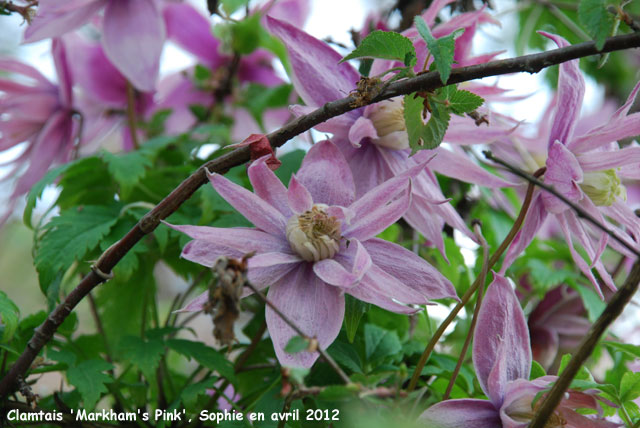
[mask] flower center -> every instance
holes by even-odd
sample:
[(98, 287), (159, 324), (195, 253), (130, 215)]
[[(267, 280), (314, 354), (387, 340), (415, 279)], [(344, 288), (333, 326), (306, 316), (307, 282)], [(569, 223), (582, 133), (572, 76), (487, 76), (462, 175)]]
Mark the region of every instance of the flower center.
[(394, 98), (374, 105), (367, 117), (372, 121), (379, 138), (373, 142), (380, 146), (397, 150), (410, 148), (404, 119), (404, 106), (401, 98)]
[(327, 206), (323, 204), (315, 204), (311, 209), (297, 216), (292, 216), (287, 223), (286, 234), (288, 240), (293, 251), (306, 261), (317, 261), (332, 257), (338, 252), (341, 238), (341, 230), (340, 223), (336, 217), (330, 216), (326, 213)]
[(593, 201), (595, 205), (602, 206), (609, 206), (613, 204), (618, 196), (626, 201), (626, 189), (622, 184), (614, 169), (584, 173), (583, 182), (579, 185), (586, 195)]

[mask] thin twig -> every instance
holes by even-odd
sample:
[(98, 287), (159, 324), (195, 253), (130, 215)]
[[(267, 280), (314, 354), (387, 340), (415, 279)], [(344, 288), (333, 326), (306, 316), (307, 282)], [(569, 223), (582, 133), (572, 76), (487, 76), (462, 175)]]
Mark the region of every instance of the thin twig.
[(482, 234), (481, 227), (477, 221), (474, 225), (474, 233), (483, 250), (483, 263), (479, 281), (480, 285), (478, 288), (477, 299), (471, 323), (456, 365), (442, 400), (447, 400), (449, 397), (466, 355), (473, 336), (478, 316), (479, 310), (481, 306), (486, 278), (489, 267), (489, 247), (486, 240)]
[(572, 381), (582, 365), (591, 354), (601, 337), (613, 321), (617, 318), (636, 292), (640, 283), (640, 259), (634, 265), (624, 284), (613, 296), (600, 316), (591, 327), (582, 341), (578, 349), (562, 373), (555, 382), (551, 390), (537, 410), (529, 428), (543, 428), (564, 396)]
[(484, 151), (485, 157), (509, 169), (511, 172), (520, 177), (550, 193), (561, 200), (577, 213), (580, 217), (584, 218), (596, 227), (611, 237), (639, 258), (640, 258), (640, 251), (618, 236), (616, 233), (609, 229), (581, 207), (571, 201), (552, 187), (546, 184), (537, 178), (514, 166), (496, 157), (489, 151)]
[[(304, 332), (292, 321), (275, 306), (272, 302), (268, 300), (266, 296), (248, 281), (244, 284), (251, 289), (259, 299), (267, 305), (290, 327), (300, 336), (304, 338), (308, 341), (312, 341), (317, 339), (310, 337)], [(332, 368), (346, 384), (352, 383), (350, 379), (330, 356), (318, 345), (316, 350), (321, 356)]]
[(127, 93), (127, 107), (126, 111), (127, 115), (127, 121), (133, 146), (135, 149), (139, 149), (140, 145), (139, 144), (137, 132), (136, 102), (135, 89), (131, 83), (127, 81), (126, 91)]
[[(414, 371), (408, 387), (409, 392), (413, 391), (417, 385), (423, 369), (441, 336), (457, 315), (468, 302), (481, 284), (480, 277), (477, 277), (474, 282), (447, 317), (440, 325), (428, 343)], [(525, 218), (532, 200), (533, 192), (535, 187), (532, 183), (528, 186), (526, 195), (520, 212), (507, 236), (489, 260), (488, 269), (492, 268), (511, 243), (517, 234)], [(546, 168), (540, 168), (535, 174), (539, 176), (545, 172)]]
[[(101, 272), (110, 272), (117, 263), (147, 234), (152, 232), (160, 222), (174, 212), (195, 193), (197, 189), (208, 181), (206, 170), (222, 174), (231, 168), (244, 163), (250, 159), (250, 147), (242, 147), (206, 163), (184, 181), (147, 214), (118, 242), (102, 254), (95, 267)], [(485, 77), (520, 72), (535, 73), (547, 67), (582, 57), (608, 52), (640, 47), (640, 34), (628, 34), (607, 39), (603, 49), (598, 52), (594, 42), (587, 42), (541, 53), (453, 69), (448, 80), (448, 84), (460, 83)], [(93, 269), (65, 299), (54, 310), (36, 330), (23, 352), (0, 383), (0, 399), (11, 393), (18, 377), (26, 373), (32, 362), (62, 323), (80, 301), (95, 287), (106, 280)], [(355, 99), (352, 95), (342, 99), (330, 102), (308, 114), (297, 118), (278, 130), (267, 135), (272, 147), (279, 147), (292, 138), (331, 118), (338, 116), (359, 107), (354, 104)], [(433, 90), (443, 86), (439, 72), (435, 71), (392, 83), (371, 100), (369, 104), (418, 91)]]

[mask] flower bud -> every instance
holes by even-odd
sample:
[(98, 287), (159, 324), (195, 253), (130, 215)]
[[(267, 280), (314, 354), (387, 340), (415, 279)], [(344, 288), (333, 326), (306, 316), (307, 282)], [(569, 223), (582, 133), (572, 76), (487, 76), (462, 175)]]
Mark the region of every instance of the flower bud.
[(303, 259), (307, 261), (319, 261), (328, 258), (332, 258), (339, 250), (341, 235), (341, 230), (340, 223), (336, 217), (329, 216), (326, 211), (327, 206), (323, 204), (315, 204), (312, 209), (301, 214), (292, 216), (287, 223), (286, 231), (286, 235), (292, 249), (295, 252)]
[(584, 193), (593, 201), (595, 205), (602, 206), (609, 206), (613, 204), (618, 196), (626, 201), (626, 189), (622, 184), (614, 169), (599, 171), (585, 172), (583, 176), (583, 181), (580, 186)]
[(373, 141), (377, 145), (391, 149), (398, 150), (410, 148), (404, 118), (404, 108), (402, 98), (394, 98), (374, 105), (368, 112), (368, 118), (372, 121), (379, 138)]

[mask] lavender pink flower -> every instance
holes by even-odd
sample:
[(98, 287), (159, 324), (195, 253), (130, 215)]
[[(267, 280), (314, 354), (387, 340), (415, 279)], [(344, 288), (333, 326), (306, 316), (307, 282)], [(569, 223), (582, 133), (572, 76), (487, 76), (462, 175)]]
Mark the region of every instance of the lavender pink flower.
[[(636, 86), (626, 103), (614, 113), (610, 120), (582, 135), (574, 135), (584, 94), (584, 80), (579, 69), (578, 60), (560, 64), (560, 71), (556, 109), (549, 130), (544, 182), (584, 209), (631, 245), (637, 248), (640, 241), (640, 220), (625, 203), (626, 192), (619, 176), (634, 178), (638, 176), (638, 164), (640, 160), (640, 146), (620, 148), (616, 140), (640, 134), (640, 113), (627, 114), (640, 88), (640, 83)], [(615, 291), (615, 284), (599, 258), (607, 245), (624, 255), (632, 255), (628, 250), (606, 234), (580, 219), (572, 209), (550, 193), (537, 189), (522, 228), (507, 253), (503, 267), (503, 272), (529, 244), (548, 217), (554, 218), (568, 244), (574, 261), (602, 297), (599, 283), (591, 269), (595, 269), (606, 286)], [(560, 47), (569, 45), (563, 38), (547, 33), (540, 33), (550, 38)], [(589, 256), (587, 262), (574, 247), (575, 239)]]
[[(74, 147), (74, 141), (79, 131), (77, 122), (73, 120), (74, 112), (72, 90), (72, 77), (68, 66), (65, 46), (58, 38), (52, 41), (52, 52), (59, 81), (57, 85), (50, 82), (38, 71), (32, 67), (12, 59), (0, 59), (0, 70), (19, 76), (24, 80), (16, 81), (6, 78), (0, 78), (0, 151), (5, 151), (26, 142), (25, 150), (15, 159), (10, 161), (14, 169), (4, 179), (19, 176), (11, 196), (12, 206), (18, 196), (24, 195), (36, 182), (42, 178), (52, 164), (68, 162)], [(0, 218), (0, 225), (7, 219), (9, 212)]]
[(159, 63), (165, 36), (165, 29), (160, 8), (156, 0), (68, 0), (64, 1), (52, 0), (40, 0), (36, 15), (25, 33), (25, 42), (29, 43), (48, 38), (61, 36), (84, 25), (103, 10), (102, 31), (102, 43), (106, 55), (119, 71), (139, 90), (150, 91), (154, 89), (159, 71)]
[[(361, 195), (388, 179), (436, 154), (429, 166), (436, 171), (469, 182), (477, 182), (489, 187), (504, 187), (512, 184), (489, 173), (458, 152), (441, 148), (431, 151), (422, 151), (411, 158), (404, 121), (402, 100), (393, 99), (348, 112), (315, 127), (318, 131), (332, 133), (334, 142), (344, 154), (354, 175), (357, 195)], [(282, 21), (268, 17), (268, 29), (283, 41), (288, 50), (292, 69), (291, 81), (306, 106), (292, 106), (292, 112), (297, 115), (306, 113), (331, 101), (342, 98), (354, 90), (360, 75), (349, 63), (338, 63), (343, 57), (325, 43)], [(435, 174), (430, 170), (426, 170), (414, 180), (412, 190), (412, 204), (404, 217), (407, 222), (426, 237), (428, 241), (444, 252), (441, 230), (445, 222), (475, 239), (461, 218), (441, 192)], [(490, 128), (479, 128), (470, 120), (453, 118), (445, 140), (472, 143), (488, 141), (507, 132), (504, 127)], [(425, 14), (432, 13), (431, 7)]]
[[(526, 428), (535, 414), (536, 408), (541, 402), (539, 394), (544, 393), (557, 378), (553, 376), (545, 376), (530, 381), (531, 351), (527, 324), (518, 300), (508, 280), (494, 273), (494, 280), (488, 289), (480, 310), (473, 345), (473, 363), (481, 388), (490, 400), (470, 399), (458, 399), (442, 401), (427, 409), (421, 416), (429, 428)], [(596, 390), (577, 391), (569, 389), (545, 426), (552, 427), (577, 428), (592, 427), (612, 428), (621, 425), (604, 420), (601, 415), (587, 416), (577, 413), (577, 409), (600, 409)]]
[[(256, 228), (217, 228), (202, 226), (171, 226), (195, 239), (183, 248), (183, 258), (211, 267), (219, 256), (241, 257), (252, 251), (257, 252), (248, 262), (248, 279), (259, 289), (269, 288), (267, 298), (309, 336), (316, 337), (322, 349), (328, 347), (338, 335), (344, 315), (344, 293), (394, 312), (413, 313), (417, 310), (407, 304), (426, 305), (429, 300), (456, 296), (453, 286), (426, 261), (400, 246), (374, 237), (401, 217), (410, 205), (410, 182), (426, 165), (420, 164), (356, 198), (354, 179), (344, 157), (333, 143), (325, 141), (313, 146), (306, 156), (298, 173), (291, 177), (288, 190), (267, 166), (265, 157), (253, 163), (248, 172), (255, 194), (216, 174), (209, 174), (210, 182), (223, 198), (254, 224)], [(318, 357), (317, 353), (288, 354), (283, 350), (295, 333), (277, 314), (267, 307), (266, 320), (278, 359), (282, 365), (310, 367)], [(199, 310), (208, 298), (206, 292), (184, 309)]]

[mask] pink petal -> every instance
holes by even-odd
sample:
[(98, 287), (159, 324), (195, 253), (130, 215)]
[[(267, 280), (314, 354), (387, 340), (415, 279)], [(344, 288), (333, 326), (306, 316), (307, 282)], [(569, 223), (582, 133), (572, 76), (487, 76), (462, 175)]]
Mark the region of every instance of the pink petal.
[(200, 13), (192, 6), (186, 3), (172, 3), (165, 6), (163, 10), (163, 14), (167, 33), (167, 37), (176, 43), (182, 48), (198, 57), (198, 59), (211, 68), (216, 68), (221, 65), (223, 58), (218, 54), (218, 50), (220, 42), (213, 36), (212, 25), (208, 19)]
[[(312, 271), (311, 264), (307, 263), (302, 263), (279, 281), (271, 286), (267, 297), (273, 304), (308, 336), (317, 338), (320, 347), (325, 350), (336, 338), (340, 330), (344, 316), (344, 297), (339, 288), (330, 286), (322, 282)], [(284, 350), (290, 339), (298, 334), (274, 312), (268, 305), (266, 311), (266, 321), (278, 360), (282, 366), (297, 367), (311, 367), (320, 354), (303, 351), (295, 354), (288, 354)]]
[[(410, 188), (409, 190), (397, 199), (389, 203), (380, 198), (381, 205), (364, 216), (356, 216), (355, 220), (343, 231), (343, 235), (348, 238), (356, 238), (365, 241), (380, 233), (404, 215), (409, 207), (411, 202)], [(375, 188), (370, 192), (376, 192)]]
[(430, 5), (426, 11), (421, 15), (427, 25), (430, 27), (433, 27), (436, 18), (438, 14), (443, 8), (449, 4), (454, 2), (456, 0), (434, 0)]
[(503, 277), (494, 273), (494, 279), (488, 288), (486, 295), (482, 303), (478, 317), (473, 346), (473, 361), (479, 382), (483, 390), (497, 408), (501, 407), (505, 394), (505, 390), (507, 383), (516, 379), (528, 379), (531, 365), (531, 351), (528, 326), (517, 297), (508, 281)]
[(574, 140), (570, 146), (572, 151), (576, 153), (584, 153), (593, 150), (624, 138), (632, 137), (640, 134), (640, 113), (635, 113), (618, 119), (612, 119), (604, 125)]
[(215, 246), (234, 249), (244, 254), (249, 253), (254, 251), (259, 253), (274, 252), (289, 252), (289, 243), (283, 238), (279, 238), (263, 231), (249, 228), (220, 228), (204, 226), (179, 225), (164, 224), (197, 240), (206, 242)]
[(335, 145), (327, 140), (313, 145), (305, 157), (301, 167), (297, 174), (298, 181), (309, 191), (315, 203), (323, 203), (329, 205), (350, 206), (355, 196), (355, 188), (350, 169), (344, 157)]
[(58, 78), (60, 101), (64, 107), (71, 107), (72, 103), (72, 77), (71, 72), (67, 58), (68, 56), (64, 44), (61, 39), (56, 38), (52, 40), (52, 54)]
[(437, 403), (426, 410), (420, 417), (420, 421), (426, 422), (426, 427), (437, 428), (503, 428), (498, 412), (491, 402), (486, 400), (470, 399), (457, 399), (453, 400), (448, 400)]
[[(549, 155), (546, 162), (547, 170), (544, 176), (544, 183), (554, 186), (554, 189), (575, 203), (583, 197), (582, 189), (576, 184), (582, 182), (583, 177), (582, 170), (578, 161), (568, 148), (559, 141), (554, 141), (549, 148)], [(570, 208), (566, 204), (549, 192), (543, 191), (542, 196), (543, 201), (547, 210), (553, 213), (560, 213)]]
[(209, 291), (207, 290), (199, 295), (195, 298), (189, 302), (182, 308), (176, 311), (176, 313), (189, 312), (197, 312), (203, 310), (204, 306), (209, 300)]
[[(296, 27), (303, 28), (306, 21), (310, 13), (311, 5), (309, 0), (271, 0), (264, 5), (259, 11), (264, 15), (268, 15), (272, 17), (291, 24)], [(266, 19), (263, 19), (263, 25), (266, 25)]]
[(476, 164), (468, 157), (443, 148), (439, 148), (435, 150), (437, 154), (429, 166), (433, 170), (444, 175), (469, 183), (479, 184), (485, 187), (499, 188), (516, 186), (518, 183), (513, 183), (500, 178), (490, 173), (483, 168)]
[(108, 0), (68, 0), (61, 2), (58, 0), (41, 0), (36, 15), (24, 34), (24, 43), (29, 43), (49, 38), (57, 37), (74, 30), (85, 24), (101, 9), (108, 3)]
[(153, 0), (120, 0), (108, 2), (105, 10), (103, 26), (103, 45), (105, 53), (110, 60), (135, 87), (142, 91), (150, 91), (154, 90), (159, 71), (159, 62), (165, 38), (165, 29), (161, 14)]
[(207, 175), (213, 186), (224, 199), (257, 227), (275, 236), (284, 236), (287, 221), (284, 217), (278, 210), (255, 194), (220, 175), (215, 173)]
[(608, 152), (596, 151), (582, 154), (578, 156), (578, 158), (580, 165), (584, 171), (597, 171), (621, 167), (627, 165), (640, 165), (640, 147), (636, 146), (637, 147), (629, 147)]
[[(34, 67), (12, 59), (2, 58), (0, 60), (0, 70), (7, 72), (9, 72), (21, 74), (35, 80), (38, 86), (44, 88), (48, 88), (55, 89), (55, 85), (54, 85), (43, 75), (36, 69)], [(28, 87), (24, 87), (25, 89)]]
[(287, 195), (289, 207), (294, 214), (300, 214), (310, 210), (313, 205), (313, 200), (311, 195), (307, 189), (297, 180), (295, 174), (291, 176)]
[(329, 284), (340, 287), (347, 288), (357, 285), (364, 275), (370, 268), (372, 264), (371, 258), (363, 245), (357, 240), (351, 240), (347, 249), (336, 256), (336, 259), (327, 259), (314, 263), (313, 268), (314, 272), (320, 279)]
[(349, 140), (354, 147), (361, 147), (361, 141), (366, 138), (375, 139), (373, 138), (378, 138), (377, 132), (371, 120), (363, 116), (362, 116), (357, 119), (353, 125), (349, 130), (348, 136)]
[(453, 298), (457, 299), (455, 288), (445, 277), (426, 261), (414, 253), (396, 244), (376, 238), (372, 238), (363, 243), (374, 264), (384, 271), (404, 284), (418, 291), (429, 299)]
[(345, 97), (354, 88), (360, 77), (356, 70), (348, 63), (338, 63), (343, 57), (325, 43), (315, 38), (287, 23), (267, 16), (267, 27), (273, 34), (281, 39), (287, 48), (293, 72), (292, 81), (297, 92), (308, 106), (321, 106), (327, 102)]
[(541, 195), (542, 190), (534, 194), (530, 206), (521, 229), (517, 234), (506, 254), (500, 272), (502, 275), (508, 269), (518, 255), (524, 251), (534, 238), (544, 222), (547, 218), (548, 212), (545, 208)]
[(269, 167), (266, 163), (267, 157), (263, 157), (252, 163), (248, 169), (248, 175), (254, 189), (254, 193), (278, 210), (287, 219), (293, 215), (292, 211), (289, 207), (287, 189)]
[[(570, 142), (580, 111), (585, 89), (584, 79), (579, 67), (579, 60), (572, 60), (561, 64), (559, 74), (557, 94), (558, 98), (557, 107), (548, 142), (550, 146), (557, 141), (567, 144)], [(561, 48), (570, 45), (565, 39), (556, 35), (540, 31), (540, 34), (551, 39)]]

